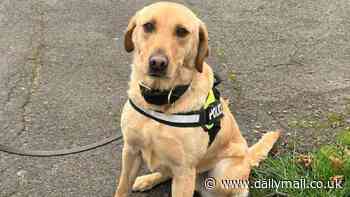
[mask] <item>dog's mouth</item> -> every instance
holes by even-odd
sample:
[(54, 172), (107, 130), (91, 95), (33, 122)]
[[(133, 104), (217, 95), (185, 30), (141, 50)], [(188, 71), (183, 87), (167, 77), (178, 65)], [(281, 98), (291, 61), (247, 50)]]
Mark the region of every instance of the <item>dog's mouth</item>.
[(139, 86), (144, 88), (148, 90), (152, 90), (152, 88), (146, 84), (144, 83), (146, 82), (140, 81), (139, 84)]
[(162, 74), (149, 72), (148, 74), (150, 77), (161, 78), (164, 76)]
[(174, 89), (171, 87), (163, 87), (161, 86), (161, 82), (159, 81), (152, 81), (151, 83), (147, 83), (144, 81), (139, 81), (139, 86), (143, 92), (152, 93), (156, 94), (160, 92), (171, 91), (169, 90)]
[(147, 75), (152, 78), (155, 79), (170, 79), (170, 77), (165, 74), (163, 74), (156, 72), (148, 72), (148, 74)]

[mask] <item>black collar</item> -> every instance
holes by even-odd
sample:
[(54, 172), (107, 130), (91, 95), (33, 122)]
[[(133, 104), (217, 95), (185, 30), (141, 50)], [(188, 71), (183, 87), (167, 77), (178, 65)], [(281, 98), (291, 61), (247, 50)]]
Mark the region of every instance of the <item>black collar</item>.
[(141, 84), (139, 86), (143, 97), (147, 103), (155, 105), (159, 105), (172, 104), (180, 98), (186, 91), (189, 88), (190, 84), (186, 85), (179, 85), (169, 90), (165, 90), (151, 89)]

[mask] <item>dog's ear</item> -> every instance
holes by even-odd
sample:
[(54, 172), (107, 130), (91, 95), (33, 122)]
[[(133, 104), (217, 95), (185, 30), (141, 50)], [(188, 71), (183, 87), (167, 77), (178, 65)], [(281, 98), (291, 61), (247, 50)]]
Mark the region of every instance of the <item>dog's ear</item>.
[(128, 52), (132, 52), (134, 49), (134, 44), (132, 40), (132, 35), (134, 30), (136, 26), (136, 15), (134, 15), (130, 20), (125, 33), (124, 38), (124, 46), (126, 51)]
[(208, 36), (208, 32), (206, 27), (204, 23), (202, 22), (200, 22), (199, 31), (199, 39), (197, 56), (195, 62), (195, 66), (198, 72), (202, 72), (203, 68), (204, 59), (209, 55)]

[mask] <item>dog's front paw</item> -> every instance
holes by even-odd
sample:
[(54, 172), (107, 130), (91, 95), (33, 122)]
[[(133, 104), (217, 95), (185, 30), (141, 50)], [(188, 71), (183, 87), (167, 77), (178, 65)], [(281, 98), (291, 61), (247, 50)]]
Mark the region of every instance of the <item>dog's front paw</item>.
[(116, 193), (114, 197), (127, 197), (127, 195), (125, 194), (120, 194)]
[(127, 192), (122, 192), (119, 190), (118, 189), (115, 193), (114, 197), (127, 197)]
[(153, 174), (148, 174), (150, 175), (146, 175), (137, 177), (132, 188), (133, 192), (134, 191), (142, 192), (150, 189), (156, 185), (158, 183), (155, 183), (155, 178)]

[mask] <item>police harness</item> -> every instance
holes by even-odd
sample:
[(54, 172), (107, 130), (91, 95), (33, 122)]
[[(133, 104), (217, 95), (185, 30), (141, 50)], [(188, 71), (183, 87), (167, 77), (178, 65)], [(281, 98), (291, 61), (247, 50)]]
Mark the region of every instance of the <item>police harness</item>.
[[(216, 87), (221, 81), (219, 77), (214, 74), (214, 81), (212, 89), (209, 92), (205, 102), (203, 106), (200, 110), (182, 113), (166, 114), (161, 112), (145, 109), (138, 106), (129, 98), (129, 102), (134, 109), (145, 116), (163, 124), (175, 127), (202, 127), (204, 131), (208, 132), (209, 138), (209, 145), (213, 142), (217, 134), (221, 127), (220, 124), (221, 119), (223, 116), (223, 107), (220, 101), (220, 93)], [(144, 86), (145, 85), (140, 85), (141, 93), (147, 103), (157, 105), (172, 104), (184, 94), (190, 85), (181, 85), (177, 86), (171, 90), (156, 90), (150, 89)]]

